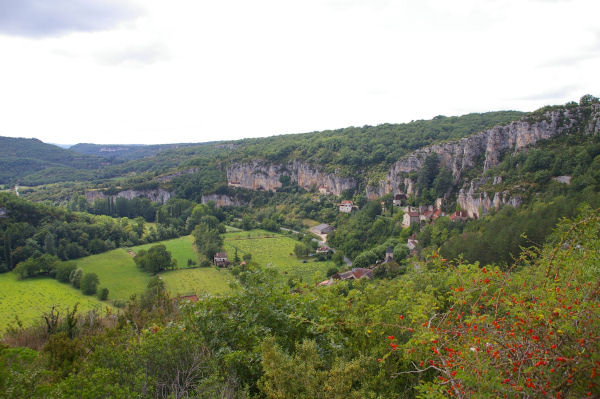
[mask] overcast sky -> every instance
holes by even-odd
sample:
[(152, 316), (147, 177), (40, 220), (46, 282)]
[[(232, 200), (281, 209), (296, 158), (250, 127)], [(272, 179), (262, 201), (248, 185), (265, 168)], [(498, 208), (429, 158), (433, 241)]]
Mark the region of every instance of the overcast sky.
[(0, 0), (0, 136), (34, 137), (52, 143), (141, 143), (198, 142), (401, 122), (447, 115), (510, 109), (529, 111), (548, 104), (559, 104), (578, 99), (585, 93), (600, 95), (600, 1), (596, 0), (272, 0), (188, 0)]

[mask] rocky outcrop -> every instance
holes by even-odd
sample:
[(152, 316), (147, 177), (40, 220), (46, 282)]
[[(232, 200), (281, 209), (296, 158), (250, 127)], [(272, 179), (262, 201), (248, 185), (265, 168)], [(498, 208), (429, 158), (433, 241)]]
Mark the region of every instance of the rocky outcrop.
[(202, 195), (201, 200), (202, 204), (206, 204), (212, 201), (216, 204), (217, 207), (240, 206), (244, 205), (245, 203), (237, 198), (226, 195), (212, 194), (207, 195)]
[(275, 191), (282, 187), (281, 178), (287, 176), (301, 187), (308, 190), (316, 188), (322, 187), (326, 193), (340, 196), (344, 190), (350, 190), (355, 189), (357, 184), (355, 179), (337, 176), (335, 173), (326, 173), (306, 163), (295, 160), (287, 165), (271, 164), (261, 160), (256, 160), (246, 163), (239, 163), (230, 165), (227, 170), (227, 179), (230, 186), (256, 190)]
[[(497, 209), (504, 205), (510, 205), (514, 207), (521, 206), (522, 200), (519, 195), (511, 195), (510, 191), (496, 192), (492, 193), (492, 197), (486, 192), (479, 192), (477, 189), (478, 184), (472, 181), (469, 190), (461, 189), (459, 193), (457, 200), (458, 205), (465, 211), (467, 212), (470, 218), (478, 218), (485, 215), (493, 208)], [(482, 183), (483, 181), (478, 182)]]
[(479, 165), (483, 166), (483, 172), (498, 164), (506, 153), (515, 153), (541, 140), (548, 139), (580, 129), (586, 134), (597, 134), (600, 130), (600, 105), (594, 105), (591, 109), (591, 116), (586, 119), (586, 113), (579, 107), (555, 110), (547, 113), (539, 120), (529, 120), (527, 117), (503, 126), (498, 126), (459, 140), (436, 144), (420, 149), (409, 154), (392, 165), (385, 178), (378, 186), (368, 188), (367, 195), (371, 197), (384, 195), (388, 193), (400, 191), (399, 187), (406, 187), (404, 191), (409, 193), (409, 188), (406, 179), (409, 173), (418, 171), (423, 165), (426, 158), (433, 153), (437, 154), (441, 165), (450, 169), (455, 181), (458, 181), (464, 172)]
[(117, 198), (125, 198), (131, 200), (131, 199), (140, 197), (149, 199), (150, 201), (163, 204), (167, 202), (171, 197), (172, 193), (163, 189), (149, 190), (124, 190), (120, 192), (115, 195), (106, 195), (101, 191), (97, 190), (85, 192), (86, 199), (91, 203), (96, 199)]

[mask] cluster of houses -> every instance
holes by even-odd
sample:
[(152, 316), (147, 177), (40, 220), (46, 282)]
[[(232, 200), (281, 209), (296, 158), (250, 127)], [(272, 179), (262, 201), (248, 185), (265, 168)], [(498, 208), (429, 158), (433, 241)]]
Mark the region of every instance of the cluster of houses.
[(321, 282), (316, 285), (318, 286), (329, 286), (333, 284), (337, 281), (344, 280), (359, 280), (365, 278), (371, 279), (373, 276), (373, 270), (375, 266), (389, 262), (393, 260), (393, 248), (388, 247), (386, 251), (385, 257), (383, 261), (379, 260), (376, 264), (371, 266), (368, 268), (354, 268), (348, 271), (334, 274), (328, 279)]

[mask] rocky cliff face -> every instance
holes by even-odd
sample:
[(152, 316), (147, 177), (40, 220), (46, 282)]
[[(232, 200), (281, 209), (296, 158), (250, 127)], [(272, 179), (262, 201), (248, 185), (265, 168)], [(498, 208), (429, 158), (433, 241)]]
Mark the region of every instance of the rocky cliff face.
[(202, 195), (201, 200), (202, 204), (206, 204), (212, 201), (219, 207), (236, 206), (241, 206), (245, 204), (244, 202), (234, 197), (226, 195), (211, 194), (209, 195)]
[(520, 195), (511, 195), (511, 193), (507, 191), (499, 192), (493, 192), (492, 198), (487, 192), (482, 192), (478, 190), (478, 186), (486, 181), (486, 179), (482, 179), (478, 181), (472, 181), (469, 189), (460, 189), (457, 202), (462, 209), (466, 211), (471, 218), (478, 218), (488, 213), (493, 208), (497, 209), (502, 206), (507, 204), (516, 207), (520, 206), (522, 202)]
[(328, 194), (341, 195), (344, 190), (355, 189), (357, 184), (355, 179), (340, 177), (334, 174), (325, 173), (310, 165), (296, 160), (286, 165), (270, 164), (265, 161), (260, 160), (256, 160), (251, 162), (234, 164), (228, 167), (227, 172), (228, 185), (236, 187), (240, 187), (253, 190), (275, 191), (283, 186), (279, 179), (283, 176), (289, 176), (293, 182), (297, 183), (301, 187), (305, 189), (324, 187)]
[[(441, 164), (451, 170), (456, 183), (464, 172), (479, 165), (483, 165), (483, 172), (498, 164), (506, 153), (515, 153), (541, 140), (548, 139), (580, 129), (587, 134), (592, 134), (600, 132), (600, 105), (595, 105), (592, 110), (592, 115), (585, 124), (585, 115), (581, 108), (561, 109), (546, 113), (539, 121), (529, 121), (525, 118), (504, 126), (498, 126), (462, 139), (445, 143), (437, 144), (420, 149), (393, 164), (383, 181), (377, 186), (367, 188), (367, 197), (374, 198), (393, 192), (403, 191), (409, 194), (414, 194), (412, 181), (406, 177), (409, 173), (418, 171), (423, 165), (427, 156), (434, 153), (438, 155)], [(464, 193), (465, 198), (469, 197), (469, 190)], [(483, 197), (481, 201), (486, 202)]]
[(131, 199), (140, 197), (149, 199), (150, 201), (165, 204), (171, 197), (173, 194), (163, 189), (157, 189), (155, 190), (145, 190), (141, 191), (131, 190), (126, 190), (122, 191), (115, 195), (106, 195), (100, 191), (89, 191), (85, 193), (87, 199), (91, 204), (95, 199), (118, 198), (125, 198), (131, 200)]

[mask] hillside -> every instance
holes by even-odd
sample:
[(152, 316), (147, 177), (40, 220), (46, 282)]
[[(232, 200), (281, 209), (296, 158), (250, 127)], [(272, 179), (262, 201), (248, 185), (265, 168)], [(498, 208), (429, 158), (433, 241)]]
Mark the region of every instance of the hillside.
[(104, 158), (124, 161), (128, 161), (148, 157), (153, 156), (162, 151), (195, 145), (190, 143), (172, 144), (148, 145), (139, 144), (131, 145), (105, 145), (86, 143), (80, 143), (70, 147), (69, 149), (77, 153), (96, 156)]
[(27, 185), (38, 181), (38, 177), (32, 176), (43, 176), (43, 182), (50, 183), (57, 181), (72, 180), (92, 176), (88, 171), (96, 170), (106, 165), (107, 161), (99, 157), (81, 154), (33, 139), (0, 137), (0, 184), (11, 184), (18, 183)]

